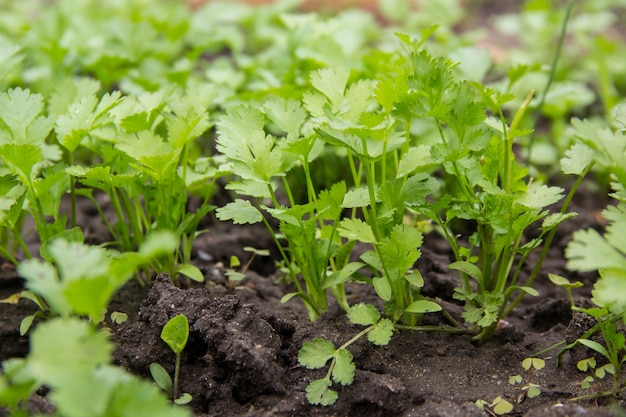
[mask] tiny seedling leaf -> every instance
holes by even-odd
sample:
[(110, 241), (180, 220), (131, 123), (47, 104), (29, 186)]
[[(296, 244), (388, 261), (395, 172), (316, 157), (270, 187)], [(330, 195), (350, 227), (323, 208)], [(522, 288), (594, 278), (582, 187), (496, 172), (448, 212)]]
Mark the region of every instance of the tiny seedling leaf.
[(246, 277), (245, 274), (239, 272), (234, 270), (227, 270), (225, 273), (229, 280), (235, 282), (243, 280)]
[(500, 397), (496, 397), (492, 403), (492, 408), (493, 412), (498, 415), (503, 415), (508, 413), (512, 411), (513, 410), (513, 406), (509, 401), (505, 400)]
[(525, 370), (529, 370), (531, 367), (537, 370), (542, 370), (545, 366), (545, 362), (543, 359), (539, 358), (529, 358), (531, 357), (524, 359), (522, 362), (522, 366)]
[(585, 372), (589, 370), (590, 368), (593, 369), (596, 367), (596, 362), (595, 358), (591, 357), (589, 358), (583, 359), (578, 361), (577, 363), (577, 367), (580, 371)]
[(179, 314), (168, 321), (163, 328), (161, 334), (161, 339), (166, 342), (173, 352), (179, 355), (187, 344), (189, 333), (189, 325), (187, 319), (183, 314)]
[(541, 393), (540, 387), (535, 385), (536, 384), (529, 384), (528, 390), (527, 393), (528, 398), (534, 398), (540, 395)]
[(204, 282), (204, 276), (201, 270), (197, 267), (191, 264), (183, 264), (178, 267), (176, 271), (178, 273), (188, 277), (197, 282)]
[(381, 318), (378, 322), (372, 329), (368, 334), (368, 339), (371, 343), (382, 346), (383, 345), (387, 345), (391, 339), (393, 335), (394, 326), (392, 321), (386, 318)]
[(183, 405), (187, 404), (191, 402), (193, 398), (192, 398), (191, 394), (187, 393), (183, 393), (180, 397), (174, 400), (174, 403), (178, 405)]
[(238, 257), (234, 255), (233, 254), (230, 258), (230, 268), (237, 268), (242, 265), (241, 264), (240, 261)]
[(565, 288), (579, 288), (585, 285), (581, 282), (577, 281), (573, 283), (571, 283), (567, 278), (554, 274), (550, 273), (549, 272), (548, 277), (552, 283), (558, 286)]
[(372, 279), (372, 284), (378, 296), (385, 301), (390, 301), (392, 294), (392, 289), (388, 281), (385, 277), (376, 277)]
[(157, 385), (171, 397), (173, 387), (171, 378), (167, 371), (158, 363), (151, 363), (149, 367), (150, 373), (153, 379)]
[(23, 318), (21, 322), (20, 323), (19, 332), (21, 336), (24, 336), (28, 331), (32, 325), (33, 321), (37, 317), (37, 313), (34, 314), (30, 315), (29, 315)]
[(588, 347), (601, 354), (610, 360), (610, 356), (606, 348), (599, 343), (588, 339), (578, 339), (578, 342)]
[(426, 300), (418, 300), (413, 302), (406, 308), (405, 312), (412, 313), (417, 313), (417, 314), (434, 312), (441, 311), (442, 307), (438, 304), (432, 301)]
[(338, 393), (330, 388), (332, 382), (327, 378), (315, 380), (308, 384), (306, 391), (306, 397), (310, 404), (317, 405), (322, 405), (326, 406), (334, 404), (338, 398)]
[(340, 384), (345, 386), (352, 384), (355, 374), (355, 370), (356, 368), (354, 363), (352, 354), (346, 349), (337, 349), (335, 356), (335, 365), (333, 369), (331, 374), (333, 381)]
[(113, 323), (117, 324), (121, 324), (127, 321), (128, 320), (128, 316), (127, 314), (122, 312), (115, 311), (110, 314), (110, 318)]
[(404, 275), (404, 279), (412, 285), (418, 288), (422, 288), (424, 285), (424, 280), (420, 272), (416, 269), (411, 271)]
[(360, 303), (351, 307), (347, 314), (348, 318), (351, 323), (361, 325), (371, 325), (377, 323), (380, 319), (380, 314), (376, 308), (370, 304)]
[(448, 267), (450, 269), (457, 270), (464, 273), (473, 278), (478, 282), (482, 284), (483, 277), (482, 273), (479, 268), (475, 265), (469, 262), (465, 261), (459, 261), (451, 263)]
[(322, 338), (316, 338), (311, 341), (304, 343), (298, 354), (298, 362), (309, 369), (318, 369), (324, 367), (329, 359), (335, 356), (336, 350), (332, 343)]

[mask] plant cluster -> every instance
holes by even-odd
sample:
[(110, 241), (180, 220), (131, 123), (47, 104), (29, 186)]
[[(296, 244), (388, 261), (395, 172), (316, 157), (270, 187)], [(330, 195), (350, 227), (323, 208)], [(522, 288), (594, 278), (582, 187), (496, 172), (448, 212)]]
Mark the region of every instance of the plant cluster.
[[(428, 4), (416, 13), (400, 13), (404, 1), (382, 1), (381, 12), (390, 26), (377, 26), (370, 14), (352, 10), (329, 17), (299, 13), (287, 2), (256, 9), (245, 5), (213, 2), (191, 14), (181, 3), (141, 0), (104, 2), (62, 0), (35, 13), (40, 2), (0, 0), (2, 28), (0, 32), (0, 255), (16, 265), (28, 288), (19, 296), (35, 301), (41, 311), (24, 319), (20, 330), (25, 335), (37, 317), (48, 319), (33, 330), (29, 358), (5, 361), (0, 379), (0, 403), (14, 407), (41, 385), (48, 385), (60, 415), (112, 415), (128, 397), (153, 399), (155, 391), (110, 365), (110, 344), (96, 326), (103, 321), (111, 296), (133, 275), (146, 284), (155, 271), (204, 281), (203, 273), (191, 263), (191, 247), (203, 219), (216, 208), (211, 204), (218, 177), (234, 198), (215, 212), (218, 219), (239, 224), (264, 223), (279, 250), (281, 269), (295, 289), (281, 300), (301, 299), (313, 322), (336, 301), (353, 324), (367, 326), (339, 347), (320, 337), (304, 344), (297, 359), (308, 369), (328, 368), (325, 376), (310, 383), (306, 395), (311, 404), (333, 404), (338, 395), (331, 385), (352, 383), (356, 367), (347, 347), (363, 336), (376, 345), (388, 344), (395, 329), (421, 329), (471, 333), (478, 344), (488, 340), (525, 295), (538, 295), (534, 286), (559, 225), (575, 215), (568, 208), (577, 189), (590, 171), (610, 182), (618, 203), (603, 212), (609, 224), (603, 236), (594, 230), (578, 231), (566, 252), (571, 270), (599, 272), (593, 300), (597, 307), (583, 311), (599, 319), (590, 336), (601, 331), (606, 345), (582, 337), (578, 342), (607, 358), (614, 380), (612, 395), (621, 389), (626, 303), (621, 291), (626, 280), (625, 107), (616, 105), (624, 83), (622, 67), (610, 57), (623, 55), (623, 46), (607, 37), (592, 37), (591, 18), (611, 22), (617, 4), (553, 7), (549, 1), (528, 1), (519, 15), (498, 17), (496, 28), (504, 33), (510, 27), (533, 35), (522, 40), (532, 46), (557, 38), (556, 52), (525, 45), (507, 56), (519, 61), (496, 60), (472, 46), (477, 32), (453, 33), (463, 16), (459, 0), (447, 0), (449, 15)], [(449, 268), (458, 273), (459, 285), (450, 297), (464, 303), (463, 325), (420, 291), (426, 285), (418, 267), (424, 238), (429, 232), (444, 236), (454, 259)], [(174, 381), (160, 365), (150, 367), (155, 381), (179, 404), (192, 399), (178, 394), (178, 370), (190, 327), (182, 315), (165, 326), (162, 337), (176, 355)], [(90, 200), (109, 234), (97, 241), (77, 221), (77, 200)], [(372, 305), (348, 303), (345, 287), (350, 281), (372, 286), (381, 301), (382, 312)], [(575, 57), (561, 47), (569, 24), (573, 45), (600, 50), (581, 66), (568, 65)], [(67, 379), (54, 377), (71, 358), (59, 356), (73, 345), (83, 353), (95, 349), (99, 354), (78, 363)], [(567, 122), (568, 116), (588, 106), (596, 96), (586, 85), (595, 85), (604, 108), (601, 115)], [(70, 401), (105, 381), (96, 406), (88, 412)], [(424, 314), (440, 311), (450, 320), (450, 326), (433, 329), (418, 324)], [(499, 412), (511, 405), (499, 398), (479, 404)], [(154, 413), (186, 413), (154, 400)], [(550, 119), (549, 136), (535, 135), (540, 120)], [(228, 276), (236, 282), (249, 267), (250, 262)], [(574, 305), (567, 279), (551, 276), (555, 284), (565, 286)], [(528, 275), (522, 274), (533, 252), (539, 253)], [(59, 343), (46, 357), (46, 336)], [(538, 386), (523, 386), (528, 398), (536, 394)], [(567, 182), (568, 189), (548, 184), (555, 179)], [(124, 382), (138, 391), (119, 392)], [(542, 173), (543, 163), (560, 167)], [(609, 117), (616, 128), (605, 126)], [(231, 267), (242, 265), (233, 257)]]

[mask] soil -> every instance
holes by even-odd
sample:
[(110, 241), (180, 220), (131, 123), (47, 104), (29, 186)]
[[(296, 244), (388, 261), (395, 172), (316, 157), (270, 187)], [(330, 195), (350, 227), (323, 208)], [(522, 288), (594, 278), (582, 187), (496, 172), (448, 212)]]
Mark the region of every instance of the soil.
[[(387, 346), (377, 347), (363, 339), (350, 346), (357, 368), (354, 384), (339, 389), (339, 399), (332, 407), (312, 406), (307, 403), (305, 389), (309, 381), (324, 376), (325, 370), (308, 370), (298, 364), (297, 355), (302, 343), (321, 336), (339, 346), (362, 329), (351, 324), (333, 300), (329, 305), (329, 312), (313, 323), (308, 320), (304, 307), (297, 298), (281, 305), (280, 298), (292, 289), (278, 279), (272, 258), (256, 258), (244, 279), (235, 286), (225, 278), (223, 263), (233, 253), (244, 259), (251, 254), (242, 251), (242, 247), (271, 248), (272, 242), (266, 230), (257, 226), (236, 226), (224, 223), (211, 225), (209, 232), (198, 239), (194, 245), (195, 262), (207, 276), (204, 284), (183, 283), (176, 287), (168, 275), (158, 275), (148, 287), (131, 280), (116, 296), (109, 310), (127, 313), (130, 319), (122, 324), (106, 323), (116, 345), (114, 361), (120, 366), (149, 380), (149, 364), (156, 361), (173, 373), (174, 355), (160, 338), (162, 326), (176, 314), (185, 314), (190, 324), (189, 342), (181, 358), (180, 391), (190, 393), (193, 399), (189, 406), (197, 417), (204, 416), (482, 416), (487, 414), (475, 405), (476, 400), (491, 401), (499, 395), (514, 404), (513, 416), (609, 416), (611, 401), (606, 399), (574, 402), (572, 398), (608, 388), (609, 380), (585, 390), (579, 385), (586, 375), (576, 369), (576, 361), (593, 355), (592, 351), (579, 347), (566, 354), (562, 365), (556, 366), (557, 348), (541, 356), (547, 361), (543, 370), (524, 371), (521, 364), (524, 359), (563, 340), (572, 341), (590, 326), (589, 320), (571, 311), (565, 292), (548, 281), (547, 272), (560, 274), (586, 284), (574, 293), (578, 305), (588, 305), (594, 276), (574, 274), (565, 269), (563, 251), (574, 230), (587, 227), (603, 228), (598, 202), (588, 196), (578, 198), (575, 209), (580, 215), (562, 225), (538, 283), (539, 297), (529, 297), (507, 318), (508, 322), (494, 338), (480, 347), (472, 343), (470, 334), (416, 331), (399, 331)], [(446, 268), (452, 258), (443, 240), (433, 233), (426, 236), (422, 258), (416, 262), (426, 281), (423, 294), (440, 299), (445, 309), (461, 322), (462, 306), (450, 297), (457, 283), (457, 276)], [(18, 333), (20, 319), (36, 310), (28, 300), (22, 300), (16, 305), (0, 304), (0, 360), (27, 355), (28, 341)], [(13, 268), (5, 264), (0, 275), (0, 299), (21, 290), (22, 282)], [(372, 289), (366, 285), (352, 284), (348, 286), (349, 302), (370, 302), (382, 308)], [(51, 410), (41, 389), (31, 401), (34, 411)], [(420, 324), (449, 325), (440, 313), (426, 315)], [(523, 387), (529, 383), (540, 385), (541, 395), (527, 399)], [(508, 381), (513, 375), (521, 375), (524, 383), (513, 386)], [(98, 222), (86, 207), (82, 212), (85, 221)], [(624, 396), (615, 399), (624, 405)]]

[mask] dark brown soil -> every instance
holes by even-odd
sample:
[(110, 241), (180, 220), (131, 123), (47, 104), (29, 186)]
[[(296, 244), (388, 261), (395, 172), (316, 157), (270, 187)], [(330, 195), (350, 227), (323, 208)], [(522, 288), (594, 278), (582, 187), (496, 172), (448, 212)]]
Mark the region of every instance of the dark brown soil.
[[(180, 391), (189, 393), (194, 397), (189, 406), (197, 416), (475, 416), (487, 415), (474, 404), (477, 400), (491, 401), (500, 396), (515, 404), (513, 416), (609, 416), (610, 400), (572, 402), (571, 398), (607, 388), (610, 381), (600, 381), (598, 386), (585, 390), (579, 386), (585, 375), (576, 369), (576, 361), (594, 354), (580, 347), (565, 355), (563, 366), (556, 366), (557, 349), (542, 355), (547, 364), (541, 371), (524, 371), (521, 365), (522, 360), (562, 340), (572, 341), (584, 331), (586, 323), (577, 315), (573, 317), (564, 291), (552, 285), (546, 278), (548, 271), (586, 282), (576, 294), (579, 305), (588, 305), (593, 275), (581, 276), (566, 272), (562, 251), (573, 230), (584, 227), (602, 227), (595, 201), (579, 197), (578, 209), (580, 216), (563, 225), (537, 286), (541, 296), (527, 299), (508, 319), (509, 324), (489, 342), (479, 347), (472, 343), (469, 335), (428, 332), (399, 331), (388, 346), (377, 347), (362, 339), (349, 347), (357, 365), (355, 381), (350, 387), (339, 388), (339, 399), (335, 405), (326, 407), (308, 405), (304, 390), (310, 381), (324, 375), (325, 370), (311, 371), (298, 365), (297, 354), (303, 343), (316, 337), (323, 337), (338, 345), (350, 339), (361, 329), (349, 323), (336, 305), (331, 303), (329, 312), (314, 323), (308, 321), (304, 308), (296, 298), (283, 305), (279, 300), (290, 288), (276, 282), (272, 260), (256, 260), (245, 280), (233, 286), (226, 280), (221, 262), (231, 255), (250, 256), (240, 248), (252, 244), (258, 248), (272, 246), (264, 228), (219, 224), (196, 242), (197, 264), (207, 276), (205, 284), (174, 286), (169, 277), (162, 275), (155, 278), (150, 289), (131, 282), (117, 295), (109, 310), (128, 313), (129, 321), (120, 325), (107, 323), (117, 347), (115, 354), (116, 363), (134, 373), (149, 379), (149, 364), (156, 361), (172, 372), (175, 357), (160, 337), (162, 326), (176, 314), (185, 314), (190, 324), (189, 343), (182, 356)], [(418, 265), (427, 283), (424, 290), (427, 295), (440, 298), (445, 309), (459, 319), (462, 307), (450, 297), (458, 278), (446, 268), (451, 259), (445, 245), (437, 236), (428, 235)], [(29, 301), (23, 300), (16, 305), (0, 304), (0, 360), (26, 355), (28, 348), (27, 338), (18, 336), (20, 318), (35, 311)], [(12, 268), (4, 267), (0, 281), (0, 299), (20, 290), (21, 282)], [(365, 285), (351, 284), (348, 289), (350, 303), (369, 302), (381, 307), (371, 289)], [(529, 383), (540, 385), (541, 395), (526, 399), (522, 387)], [(448, 324), (440, 314), (425, 316), (423, 324)], [(43, 391), (32, 401), (40, 411), (49, 408)], [(512, 386), (508, 381), (513, 375), (521, 375), (524, 383)], [(624, 405), (624, 396), (617, 399)]]

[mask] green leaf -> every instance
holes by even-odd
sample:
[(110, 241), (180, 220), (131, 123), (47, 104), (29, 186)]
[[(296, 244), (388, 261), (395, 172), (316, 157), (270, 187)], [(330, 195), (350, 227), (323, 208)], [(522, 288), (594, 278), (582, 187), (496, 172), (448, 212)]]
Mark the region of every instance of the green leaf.
[(361, 262), (350, 262), (339, 271), (333, 274), (324, 282), (323, 289), (327, 289), (334, 285), (340, 284), (348, 281), (352, 278), (353, 274), (366, 265)]
[(116, 311), (114, 311), (110, 314), (110, 318), (113, 323), (117, 324), (121, 324), (127, 321), (129, 316), (125, 313)]
[(392, 289), (388, 281), (385, 277), (376, 277), (372, 279), (372, 284), (377, 294), (382, 300), (387, 301), (391, 300), (392, 294)]
[(528, 370), (532, 367), (533, 368), (537, 370), (542, 370), (545, 366), (545, 362), (543, 359), (539, 358), (529, 357), (530, 358), (526, 358), (522, 361), (522, 365), (523, 369)]
[(352, 384), (355, 375), (355, 371), (356, 367), (353, 361), (353, 357), (351, 353), (345, 349), (337, 349), (335, 356), (335, 365), (333, 369), (331, 374), (333, 381), (340, 384), (345, 386)]
[(346, 218), (341, 221), (338, 230), (339, 236), (352, 240), (357, 240), (363, 243), (375, 243), (376, 239), (370, 226), (363, 221), (357, 218)]
[(517, 203), (529, 208), (540, 209), (555, 203), (561, 200), (563, 189), (559, 187), (549, 187), (545, 185), (537, 184), (532, 184), (525, 193), (519, 196), (516, 201)]
[(35, 314), (29, 315), (25, 317), (21, 320), (19, 330), (20, 336), (24, 336), (29, 330), (31, 327), (34, 320), (37, 317), (36, 312)]
[(174, 400), (174, 403), (177, 405), (183, 405), (187, 404), (191, 402), (193, 398), (192, 397), (189, 393), (183, 393), (180, 397)]
[(423, 241), (423, 234), (416, 228), (408, 225), (400, 224), (393, 227), (388, 236), (381, 240), (379, 244), (379, 251), (382, 262), (388, 270), (397, 269), (403, 272), (413, 267), (414, 264), (421, 255), (420, 247)]
[(149, 367), (150, 373), (155, 383), (171, 397), (173, 390), (173, 386), (171, 377), (168, 373), (160, 364), (156, 363), (151, 363)]
[(61, 144), (71, 152), (74, 152), (84, 137), (95, 129), (113, 121), (113, 117), (107, 113), (120, 102), (121, 92), (106, 93), (100, 101), (93, 95), (87, 95), (79, 98), (68, 107), (67, 113), (59, 115), (56, 121), (55, 131)]
[(168, 230), (158, 230), (148, 233), (145, 240), (141, 245), (139, 249), (139, 254), (145, 258), (146, 262), (150, 262), (151, 260), (160, 256), (172, 254), (177, 249), (179, 241), (175, 233)]
[(626, 269), (610, 268), (603, 268), (599, 270), (601, 278), (597, 280), (592, 291), (592, 300), (597, 306), (608, 308), (615, 314), (623, 315), (626, 311), (626, 301), (623, 294), (626, 294)]
[(507, 288), (506, 293), (511, 293), (517, 290), (525, 292), (525, 293), (533, 296), (537, 296), (539, 295), (538, 291), (531, 287), (523, 286), (511, 286)]
[(0, 82), (4, 81), (7, 76), (23, 59), (24, 55), (20, 54), (21, 47), (11, 42), (3, 36), (0, 40)]
[(247, 223), (252, 224), (257, 223), (263, 220), (261, 212), (248, 201), (240, 199), (236, 199), (235, 201), (227, 204), (226, 206), (216, 209), (216, 216), (218, 219), (223, 221), (232, 219), (235, 224), (245, 224)]
[(204, 282), (204, 276), (201, 270), (197, 267), (191, 264), (184, 264), (179, 266), (176, 270), (177, 273), (184, 275), (188, 277), (197, 282)]
[(513, 405), (509, 402), (505, 400), (500, 397), (496, 397), (492, 403), (492, 409), (495, 414), (500, 415), (506, 414), (510, 413), (513, 409)]
[(71, 387), (82, 383), (81, 377), (92, 373), (95, 368), (109, 363), (113, 347), (106, 332), (94, 331), (88, 322), (74, 318), (58, 318), (40, 323), (31, 335), (31, 351), (28, 359), (32, 374), (40, 381), (53, 389), (61, 387)]
[(363, 187), (354, 189), (347, 192), (342, 203), (342, 208), (351, 208), (364, 207), (370, 205), (369, 193), (367, 187)]
[(393, 335), (394, 326), (392, 321), (386, 318), (381, 318), (374, 326), (371, 331), (367, 333), (368, 340), (372, 343), (380, 346), (388, 344), (391, 339)]
[(36, 146), (41, 146), (44, 142), (53, 125), (53, 118), (45, 118), (40, 115), (44, 107), (43, 97), (39, 94), (33, 94), (27, 89), (16, 88), (8, 90), (6, 93), (0, 93), (0, 120), (4, 124), (0, 123), (0, 144), (10, 144), (21, 145), (30, 144)]
[(161, 331), (161, 339), (168, 344), (172, 351), (178, 355), (181, 353), (186, 346), (189, 334), (189, 325), (186, 316), (182, 314), (179, 314), (168, 321)]
[(479, 268), (475, 265), (469, 262), (465, 261), (458, 261), (452, 263), (447, 267), (450, 269), (457, 270), (468, 275), (469, 276), (475, 279), (478, 283), (482, 283), (483, 279), (483, 275)]
[(409, 148), (407, 152), (404, 153), (399, 163), (398, 170), (395, 178), (402, 178), (414, 172), (420, 168), (427, 167), (433, 163), (430, 152), (430, 147), (425, 145), (418, 145), (418, 146)]
[(17, 175), (21, 182), (27, 185), (31, 184), (35, 177), (35, 174), (33, 169), (41, 160), (43, 155), (40, 148), (31, 144), (5, 144), (0, 147), (0, 157), (9, 168)]
[(351, 323), (365, 326), (370, 325), (377, 323), (380, 319), (380, 314), (376, 308), (370, 304), (360, 303), (351, 307), (347, 314), (348, 318)]
[[(161, 391), (153, 384), (135, 378), (131, 378), (124, 374), (124, 378), (120, 377), (116, 378), (109, 378), (109, 380), (113, 380), (117, 383), (110, 388), (110, 398), (106, 412), (100, 415), (115, 416), (137, 416), (144, 415), (154, 417), (190, 417), (191, 413), (187, 408), (173, 405), (163, 396)], [(101, 386), (105, 385), (103, 381), (99, 381)]]
[(571, 283), (567, 278), (554, 274), (550, 273), (549, 272), (548, 277), (552, 283), (558, 286), (565, 288), (579, 288), (583, 286), (584, 285), (583, 283), (578, 281), (573, 283)]
[(40, 253), (42, 257), (47, 260), (52, 260), (53, 256), (50, 250), (50, 245), (57, 240), (61, 239), (67, 242), (73, 242), (81, 244), (84, 242), (83, 230), (79, 227), (75, 227), (73, 228), (64, 230), (54, 235), (44, 242), (43, 243), (40, 248)]
[(592, 149), (581, 143), (575, 143), (572, 147), (565, 152), (565, 157), (560, 160), (561, 169), (564, 174), (582, 175), (590, 164), (594, 163), (594, 153)]
[(589, 358), (583, 359), (578, 361), (577, 363), (577, 367), (580, 371), (585, 372), (596, 367), (596, 362), (595, 358), (591, 357)]
[(60, 274), (64, 282), (73, 281), (89, 278), (106, 276), (109, 270), (110, 260), (108, 252), (102, 247), (84, 245), (78, 242), (69, 242), (63, 239), (55, 239), (49, 246), (49, 251), (56, 263)]
[(335, 391), (330, 389), (331, 381), (326, 378), (315, 380), (308, 384), (306, 390), (306, 397), (310, 404), (315, 405), (321, 405), (326, 406), (334, 404), (338, 398), (338, 393)]
[(405, 310), (405, 312), (412, 313), (416, 313), (420, 314), (425, 313), (441, 311), (442, 307), (438, 304), (432, 301), (426, 300), (418, 300), (411, 303)]
[(613, 268), (626, 270), (626, 259), (624, 255), (614, 247), (594, 229), (587, 229), (574, 232), (572, 240), (568, 245), (566, 249), (567, 267), (572, 270), (581, 271), (592, 271), (604, 268)]
[(548, 231), (556, 227), (566, 220), (577, 216), (579, 214), (572, 212), (567, 213), (553, 213), (547, 216), (543, 221), (541, 227), (543, 231)]
[(595, 351), (599, 353), (611, 361), (611, 357), (609, 353), (606, 348), (599, 343), (588, 339), (578, 339), (578, 342)]
[(63, 287), (60, 281), (56, 270), (50, 263), (41, 261), (36, 259), (32, 259), (21, 262), (18, 266), (18, 272), (26, 281), (26, 287), (35, 293), (44, 298), (52, 311), (60, 315), (66, 315), (71, 312), (71, 308), (63, 294)]
[(218, 123), (218, 130), (217, 149), (224, 154), (232, 165), (233, 172), (244, 179), (267, 183), (273, 176), (283, 174), (290, 162), (290, 158), (286, 156), (284, 151), (276, 145), (276, 139), (271, 135), (266, 135), (263, 129), (264, 118), (261, 112), (248, 106), (236, 106), (227, 110), (227, 114), (221, 117)]
[(418, 288), (422, 288), (424, 285), (424, 280), (420, 272), (416, 269), (404, 274), (404, 279), (410, 284)]
[(291, 99), (287, 100), (279, 97), (273, 97), (265, 101), (263, 105), (267, 115), (276, 125), (280, 130), (294, 136), (298, 135), (302, 126), (306, 120), (307, 114), (305, 110), (301, 105), (300, 101)]
[(350, 74), (350, 70), (344, 67), (336, 67), (334, 68), (324, 68), (311, 73), (310, 80), (313, 87), (325, 95), (329, 100), (333, 107), (337, 107), (341, 103)]
[(322, 338), (316, 338), (311, 341), (304, 343), (298, 354), (298, 359), (299, 363), (309, 369), (318, 369), (324, 367), (329, 359), (335, 356), (336, 350), (332, 343)]

